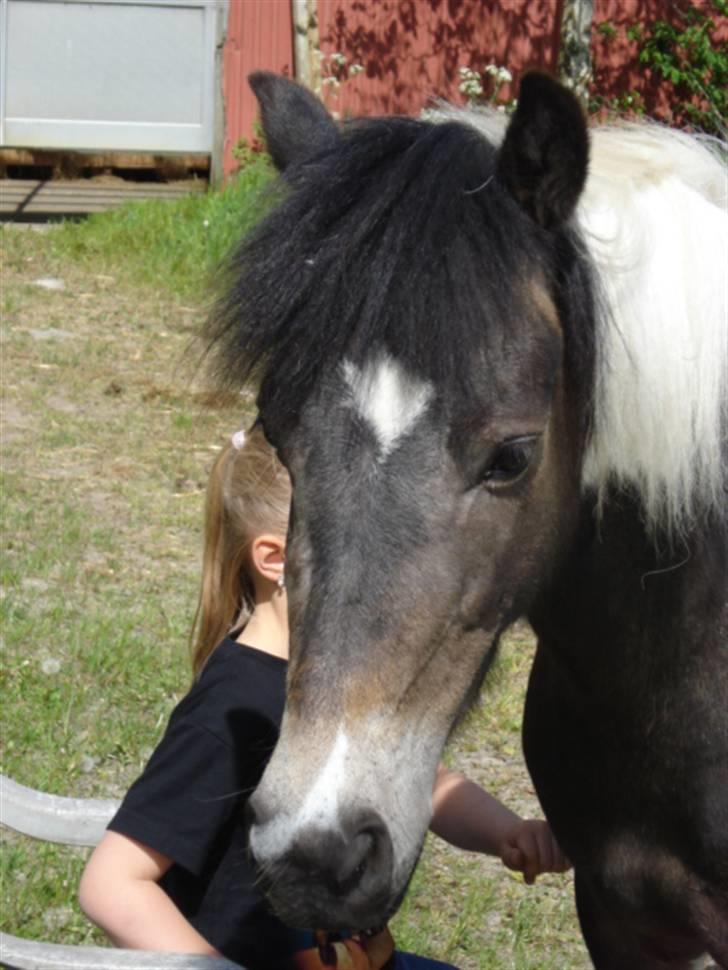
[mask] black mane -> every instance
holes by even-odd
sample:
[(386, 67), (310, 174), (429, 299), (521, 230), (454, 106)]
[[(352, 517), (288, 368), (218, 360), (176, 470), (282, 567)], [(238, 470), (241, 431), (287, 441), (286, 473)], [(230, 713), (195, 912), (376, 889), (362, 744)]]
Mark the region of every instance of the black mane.
[(488, 349), (489, 318), (516, 322), (523, 309), (523, 289), (536, 274), (549, 286), (567, 334), (567, 351), (590, 386), (594, 324), (589, 268), (573, 229), (545, 231), (523, 212), (496, 175), (497, 150), (478, 131), (458, 122), (435, 124), (401, 117), (351, 122), (339, 140), (308, 161), (289, 167), (279, 185), (282, 200), (232, 255), (224, 273), (224, 291), (211, 317), (208, 330), (218, 379), (229, 387), (253, 378), (261, 383), (261, 400), (282, 422), (298, 414), (319, 375), (347, 357), (355, 362), (380, 345), (411, 370), (438, 384), (464, 383), (476, 352)]

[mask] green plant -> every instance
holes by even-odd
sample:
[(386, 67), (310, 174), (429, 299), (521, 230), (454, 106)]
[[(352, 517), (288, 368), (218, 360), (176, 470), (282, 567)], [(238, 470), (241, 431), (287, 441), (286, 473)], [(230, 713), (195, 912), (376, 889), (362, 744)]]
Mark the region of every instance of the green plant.
[[(716, 24), (708, 10), (691, 4), (682, 15), (681, 25), (674, 25), (664, 20), (655, 21), (646, 29), (638, 24), (627, 34), (640, 45), (639, 61), (672, 84), (678, 97), (676, 109), (698, 127), (718, 133), (725, 130), (728, 104), (728, 42), (715, 40)], [(728, 16), (728, 0), (713, 0), (712, 7), (719, 16)]]
[(252, 125), (253, 135), (251, 139), (241, 137), (233, 146), (231, 150), (232, 157), (238, 162), (240, 168), (244, 168), (249, 165), (255, 165), (259, 160), (261, 155), (265, 154), (267, 150), (262, 124), (259, 118), (256, 118)]
[(605, 21), (596, 26), (596, 31), (601, 35), (610, 40), (616, 37), (618, 32), (614, 24), (608, 21)]
[(589, 101), (589, 110), (595, 112), (605, 109), (608, 113), (623, 116), (641, 116), (647, 113), (644, 98), (639, 91), (630, 90), (608, 99), (593, 94)]
[[(711, 0), (710, 5), (691, 3), (676, 9), (674, 23), (663, 19), (646, 24), (632, 24), (626, 30), (627, 37), (638, 44), (638, 62), (670, 85), (673, 90), (673, 120), (690, 123), (710, 133), (725, 134), (728, 122), (728, 41), (717, 39), (717, 25), (713, 15), (728, 17), (728, 0)], [(641, 113), (645, 111), (644, 95), (637, 91), (627, 91), (608, 101), (597, 96), (592, 99), (592, 108), (599, 109), (605, 106), (619, 112)], [(617, 33), (615, 26), (607, 21), (597, 26), (597, 31), (608, 40), (613, 40)]]

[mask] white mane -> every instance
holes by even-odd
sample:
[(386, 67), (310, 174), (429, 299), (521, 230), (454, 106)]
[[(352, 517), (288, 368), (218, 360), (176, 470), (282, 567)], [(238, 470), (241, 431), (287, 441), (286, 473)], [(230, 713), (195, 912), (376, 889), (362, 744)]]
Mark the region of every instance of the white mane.
[(579, 208), (579, 222), (600, 274), (611, 314), (598, 341), (594, 428), (584, 467), (584, 482), (603, 494), (608, 483), (636, 485), (641, 493), (648, 523), (679, 530), (702, 511), (725, 504), (725, 454), (728, 425), (728, 185), (726, 167), (705, 143), (679, 132), (652, 125), (627, 125), (594, 129), (589, 180)]
[[(591, 130), (591, 157), (588, 181), (576, 217), (600, 276), (608, 312), (597, 341), (594, 424), (583, 470), (583, 486), (595, 489), (603, 502), (608, 485), (637, 487), (642, 498), (647, 527), (661, 526), (678, 533), (707, 509), (725, 510), (728, 503), (726, 461), (728, 449), (728, 177), (726, 147), (651, 123), (598, 127)], [(431, 113), (434, 120), (456, 119), (474, 126), (496, 144), (502, 137), (507, 122), (501, 113), (444, 109)]]

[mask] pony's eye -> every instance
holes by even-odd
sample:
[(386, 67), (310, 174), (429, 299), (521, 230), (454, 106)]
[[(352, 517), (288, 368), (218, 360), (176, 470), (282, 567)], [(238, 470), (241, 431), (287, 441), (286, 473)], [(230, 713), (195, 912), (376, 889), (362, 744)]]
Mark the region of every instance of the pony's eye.
[(528, 436), (508, 440), (499, 445), (491, 458), (482, 475), (482, 481), (490, 485), (504, 485), (514, 482), (526, 471), (533, 456), (538, 438), (534, 436)]

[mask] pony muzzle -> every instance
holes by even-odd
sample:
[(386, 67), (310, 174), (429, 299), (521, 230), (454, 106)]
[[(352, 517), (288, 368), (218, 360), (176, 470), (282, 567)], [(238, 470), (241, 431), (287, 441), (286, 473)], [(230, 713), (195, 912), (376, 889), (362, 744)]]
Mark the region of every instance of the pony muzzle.
[(393, 908), (393, 884), (394, 860), (393, 843), (386, 825), (378, 813), (370, 809), (354, 809), (342, 812), (333, 826), (321, 827), (311, 823), (293, 832), (285, 849), (277, 851), (283, 829), (283, 820), (268, 813), (263, 799), (257, 793), (250, 799), (249, 808), (251, 813), (250, 848), (259, 871), (261, 885), (280, 918), (289, 925), (334, 931), (367, 929), (385, 922)]

